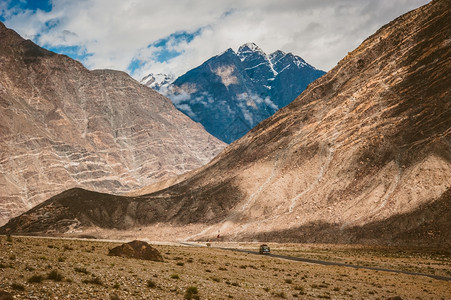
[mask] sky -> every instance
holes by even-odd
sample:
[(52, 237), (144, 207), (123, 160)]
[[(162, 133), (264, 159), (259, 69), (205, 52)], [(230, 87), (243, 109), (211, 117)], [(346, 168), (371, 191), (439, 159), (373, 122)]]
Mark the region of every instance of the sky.
[(267, 54), (279, 49), (300, 56), (314, 67), (327, 71), (380, 27), (404, 13), (429, 2), (425, 0), (239, 0), (50, 0), (0, 0), (0, 21), (26, 38), (45, 48), (71, 57), (80, 61), (89, 69), (113, 69), (125, 71), (138, 80), (150, 73), (169, 73), (179, 76), (210, 58), (231, 48), (236, 51), (241, 44), (254, 41)]

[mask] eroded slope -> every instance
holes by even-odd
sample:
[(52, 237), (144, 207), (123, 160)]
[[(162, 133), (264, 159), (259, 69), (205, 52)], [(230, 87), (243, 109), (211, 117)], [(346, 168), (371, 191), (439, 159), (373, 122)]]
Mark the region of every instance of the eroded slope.
[(89, 71), (79, 63), (65, 56), (56, 54), (39, 47), (28, 40), (24, 40), (17, 34), (0, 23), (0, 224), (48, 198), (69, 188), (76, 186), (99, 191), (114, 193), (126, 192), (199, 167), (206, 163), (224, 148), (225, 144), (208, 134), (204, 129), (176, 109), (169, 100), (150, 89), (141, 85), (123, 72), (108, 70)]

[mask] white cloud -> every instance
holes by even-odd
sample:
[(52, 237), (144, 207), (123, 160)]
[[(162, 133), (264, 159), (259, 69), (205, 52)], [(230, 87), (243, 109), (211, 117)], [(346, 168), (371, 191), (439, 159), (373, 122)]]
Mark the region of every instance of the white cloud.
[(194, 119), (196, 116), (194, 112), (192, 111), (191, 107), (187, 104), (179, 104), (175, 106), (177, 107), (177, 108), (185, 113), (190, 117)]
[(264, 100), (265, 103), (270, 107), (275, 110), (278, 110), (279, 109), (277, 105), (273, 102), (272, 101), (269, 97), (266, 97)]
[[(256, 108), (256, 104), (260, 104), (264, 103), (270, 107), (275, 110), (279, 109), (277, 105), (269, 98), (271, 97), (265, 97), (264, 99), (259, 96), (255, 94), (242, 93), (237, 95), (237, 100), (244, 102), (247, 106), (251, 107)], [(242, 103), (239, 108), (243, 108)]]
[[(50, 12), (10, 9), (0, 6), (0, 11), (5, 20), (5, 24), (26, 38), (31, 38), (44, 47), (53, 48), (61, 46), (77, 46), (92, 54), (84, 59), (83, 63), (89, 68), (112, 68), (126, 71), (133, 58), (148, 60), (138, 68), (133, 75), (137, 80), (148, 73), (173, 73), (178, 76), (230, 47), (237, 49), (242, 43), (255, 42), (267, 53), (280, 49), (286, 52), (292, 52), (304, 58), (307, 62), (320, 69), (328, 70), (350, 51), (381, 26), (403, 13), (428, 2), (427, 0), (339, 0), (335, 1), (317, 0), (219, 0), (215, 1), (201, 0), (169, 0), (165, 1), (147, 0), (124, 1), (120, 0), (52, 0), (53, 8)], [(158, 62), (154, 57), (156, 49), (146, 47), (176, 32), (184, 31), (193, 32), (200, 30), (199, 34), (192, 40), (179, 43), (169, 42), (168, 47), (173, 50), (182, 54), (165, 62)]]
[(181, 93), (175, 94), (164, 94), (168, 97), (170, 97), (171, 101), (178, 107), (181, 102), (184, 102), (190, 100), (191, 96), (191, 95), (184, 91), (179, 92)]

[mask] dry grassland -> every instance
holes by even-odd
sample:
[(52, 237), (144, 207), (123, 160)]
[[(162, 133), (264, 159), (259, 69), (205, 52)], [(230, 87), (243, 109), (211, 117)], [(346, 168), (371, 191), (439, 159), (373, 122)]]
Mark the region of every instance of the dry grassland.
[[(77, 240), (0, 236), (0, 290), (7, 291), (17, 299), (247, 299), (387, 299), (398, 296), (404, 299), (451, 299), (451, 282), (427, 277), (334, 266), (325, 266), (285, 260), (259, 255), (218, 249), (214, 246), (224, 246), (257, 250), (258, 244), (214, 244), (210, 247), (189, 247), (177, 245), (154, 245), (163, 255), (165, 262), (155, 262), (107, 256), (108, 250), (121, 243), (87, 240)], [(271, 244), (273, 253), (358, 264), (407, 270), (450, 277), (450, 253), (411, 251), (396, 249), (321, 245)]]

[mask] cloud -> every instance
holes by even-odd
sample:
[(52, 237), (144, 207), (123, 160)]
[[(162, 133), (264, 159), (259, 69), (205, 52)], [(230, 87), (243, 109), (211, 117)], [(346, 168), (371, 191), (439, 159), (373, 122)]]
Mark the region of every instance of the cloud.
[(192, 111), (191, 107), (187, 104), (177, 104), (176, 107), (183, 112), (193, 119), (197, 118), (196, 117), (195, 113)]
[(275, 111), (279, 109), (277, 105), (273, 102), (271, 100), (269, 97), (266, 97), (264, 100), (265, 103), (271, 108)]
[(253, 118), (252, 113), (251, 114), (244, 103), (238, 103), (237, 105), (240, 109), (243, 114), (244, 118), (249, 124), (252, 128), (255, 125), (254, 122)]
[(163, 63), (167, 62), (183, 53), (186, 46), (188, 44), (202, 31), (199, 29), (193, 32), (182, 31), (173, 33), (167, 37), (161, 39), (148, 45), (147, 48), (139, 49), (137, 54), (133, 58), (127, 69), (133, 75), (141, 72), (142, 69), (150, 68), (151, 65), (155, 63)]
[[(0, 16), (7, 26), (15, 30), (24, 37), (31, 39), (45, 48), (64, 53), (68, 51), (71, 56), (81, 60), (88, 68), (111, 68), (130, 72), (137, 80), (149, 73), (173, 73), (178, 76), (199, 65), (209, 58), (231, 48), (235, 49), (247, 42), (254, 42), (269, 54), (278, 49), (298, 55), (314, 66), (327, 71), (341, 59), (381, 26), (405, 12), (428, 2), (427, 0), (339, 0), (335, 1), (317, 0), (220, 0), (216, 1), (200, 0), (169, 0), (165, 1), (147, 0), (124, 1), (120, 0), (84, 0), (16, 1), (8, 0), (0, 2)], [(36, 5), (42, 2), (43, 6)]]
[(166, 96), (170, 98), (173, 103), (178, 107), (182, 105), (178, 105), (182, 102), (186, 102), (190, 100), (191, 99), (191, 95), (188, 93), (184, 91), (179, 92), (181, 93), (173, 94), (166, 94)]
[(270, 97), (261, 98), (261, 97), (255, 94), (251, 93), (251, 94), (246, 93), (242, 93), (237, 95), (237, 100), (241, 101), (239, 102), (244, 102), (247, 106), (255, 108), (257, 107), (257, 103), (259, 105), (263, 103), (264, 103), (275, 111), (279, 109), (277, 105), (270, 99)]

